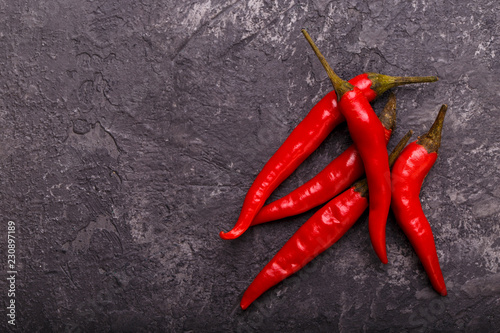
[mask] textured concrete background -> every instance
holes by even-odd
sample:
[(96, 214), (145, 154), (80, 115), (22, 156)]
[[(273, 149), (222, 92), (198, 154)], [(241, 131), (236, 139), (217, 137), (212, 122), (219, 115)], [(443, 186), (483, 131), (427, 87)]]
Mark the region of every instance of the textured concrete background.
[[(195, 332), (228, 330), (245, 332), (302, 331), (490, 331), (500, 328), (500, 171), (499, 167), (500, 7), (497, 1), (434, 1), (430, 0), (350, 1), (230, 1), (0, 0), (0, 204), (2, 251), (6, 250), (7, 220), (17, 225), (17, 327), (18, 331), (120, 332), (157, 331)], [(398, 126), (389, 148), (410, 128), (417, 134), (427, 131), (442, 102), (449, 105), (439, 158), (424, 184), (421, 196), (425, 211), (431, 223), (449, 295), (441, 298), (434, 292), (414, 252), (391, 216), (388, 222), (387, 237), (390, 265), (383, 266), (373, 254), (367, 232), (366, 215), (336, 244), (296, 275), (270, 290), (245, 312), (238, 308), (241, 294), (264, 265), (312, 213), (253, 228), (236, 241), (222, 241), (217, 232), (230, 229), (237, 219), (245, 193), (260, 169), (312, 106), (331, 89), (328, 78), (299, 30), (306, 27), (338, 74), (347, 79), (367, 70), (393, 75), (439, 75), (438, 83), (395, 89), (398, 100)], [(343, 124), (320, 147), (272, 196), (275, 200), (309, 179), (351, 143)], [(8, 326), (4, 310), (8, 301), (4, 268), (0, 292), (2, 300), (1, 328)], [(377, 113), (384, 106), (386, 95), (373, 105)]]

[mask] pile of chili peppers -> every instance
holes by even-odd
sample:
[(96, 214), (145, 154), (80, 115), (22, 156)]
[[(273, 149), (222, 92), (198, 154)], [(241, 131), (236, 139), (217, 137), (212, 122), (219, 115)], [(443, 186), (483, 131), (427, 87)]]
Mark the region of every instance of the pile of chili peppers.
[[(420, 190), (425, 177), (435, 163), (440, 145), (443, 122), (447, 107), (443, 105), (429, 131), (410, 144), (406, 145), (413, 132), (409, 130), (389, 155), (386, 148), (396, 123), (396, 96), (391, 94), (385, 107), (378, 117), (369, 103), (391, 88), (406, 84), (438, 81), (436, 76), (414, 77), (394, 77), (373, 73), (361, 74), (346, 82), (335, 74), (307, 32), (301, 30), (328, 74), (335, 89), (318, 102), (292, 132), (259, 173), (245, 197), (240, 215), (234, 227), (228, 232), (219, 232), (222, 239), (234, 239), (240, 236), (251, 226), (268, 222), (299, 214), (324, 204), (312, 217), (308, 219), (254, 279), (243, 295), (240, 305), (244, 309), (271, 287), (293, 274), (340, 239), (360, 217), (365, 210), (369, 209), (368, 222), (369, 236), (375, 253), (384, 265), (388, 263), (385, 231), (388, 214), (391, 206), (397, 222), (406, 235), (423, 265), (433, 287), (439, 294), (445, 296), (447, 292), (440, 266), (430, 225), (422, 209), (419, 197)], [(310, 180), (286, 196), (269, 204), (264, 205), (271, 194), (321, 143), (335, 127), (343, 121), (347, 122), (349, 133), (354, 143)]]

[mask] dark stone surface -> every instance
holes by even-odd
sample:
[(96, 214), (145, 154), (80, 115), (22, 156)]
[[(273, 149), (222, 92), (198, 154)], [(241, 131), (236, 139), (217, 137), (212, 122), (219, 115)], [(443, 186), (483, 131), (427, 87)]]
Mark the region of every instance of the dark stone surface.
[[(214, 331), (268, 332), (280, 331), (445, 331), (488, 332), (500, 328), (500, 192), (499, 145), (500, 7), (497, 1), (320, 1), (122, 1), (0, 0), (0, 209), (3, 228), (2, 251), (6, 251), (7, 220), (16, 222), (16, 300), (17, 330), (26, 332), (47, 331), (89, 332)], [(439, 75), (440, 82), (396, 89), (399, 114), (395, 140), (412, 128), (417, 135), (427, 130), (442, 103), (449, 105), (439, 157), (420, 193), (424, 209), (432, 225), (449, 295), (441, 298), (433, 290), (413, 250), (391, 216), (386, 229), (390, 264), (384, 267), (373, 254), (367, 233), (366, 214), (342, 239), (303, 270), (266, 293), (245, 312), (238, 308), (240, 297), (253, 278), (311, 213), (252, 229), (235, 241), (221, 241), (217, 232), (230, 229), (238, 217), (244, 195), (260, 169), (313, 104), (331, 89), (328, 78), (300, 33), (306, 27), (336, 71), (346, 79), (366, 70), (393, 75)], [(350, 143), (345, 125), (335, 130), (312, 156), (274, 193), (274, 199), (287, 193), (319, 171)], [(1, 283), (2, 307), (8, 306), (7, 283)], [(385, 96), (373, 105), (378, 113), (386, 100)], [(2, 328), (8, 327), (5, 314), (0, 321)]]

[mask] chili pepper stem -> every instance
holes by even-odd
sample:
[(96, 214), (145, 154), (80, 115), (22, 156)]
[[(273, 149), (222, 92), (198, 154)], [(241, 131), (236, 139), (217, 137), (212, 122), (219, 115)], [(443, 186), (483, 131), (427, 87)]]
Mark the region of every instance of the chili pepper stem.
[(348, 82), (340, 78), (332, 69), (327, 62), (325, 58), (320, 51), (310, 36), (304, 28), (301, 31), (310, 45), (313, 49), (316, 55), (321, 63), (325, 69), (328, 75), (337, 94), (337, 98), (339, 99), (348, 91), (352, 90), (354, 86)]
[(398, 143), (394, 148), (390, 154), (389, 157), (389, 165), (391, 168), (394, 164), (397, 158), (405, 147), (407, 143), (413, 134), (413, 130), (409, 130), (405, 135)]
[(433, 124), (427, 133), (423, 135), (418, 139), (417, 143), (422, 146), (426, 149), (428, 153), (437, 152), (440, 146), (442, 129), (444, 120), (447, 110), (447, 105), (443, 104), (441, 107), (439, 112)]
[(391, 76), (375, 73), (367, 73), (368, 78), (372, 81), (371, 89), (377, 93), (377, 95), (381, 95), (386, 91), (392, 88), (403, 85), (409, 84), (420, 83), (433, 82), (438, 81), (438, 76), (413, 76), (409, 77), (399, 76)]
[(382, 112), (380, 113), (379, 118), (384, 128), (392, 130), (394, 129), (396, 122), (395, 123), (396, 113), (396, 97), (394, 93), (391, 93), (387, 102)]

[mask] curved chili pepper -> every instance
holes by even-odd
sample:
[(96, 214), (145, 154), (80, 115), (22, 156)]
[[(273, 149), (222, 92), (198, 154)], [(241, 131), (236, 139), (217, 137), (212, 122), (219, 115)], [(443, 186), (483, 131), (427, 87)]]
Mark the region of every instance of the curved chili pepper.
[[(226, 233), (221, 230), (220, 237), (224, 239), (233, 239), (242, 235), (248, 228), (257, 214), (276, 187), (284, 181), (320, 144), (336, 126), (345, 120), (344, 116), (338, 111), (336, 94), (333, 90), (317, 103), (303, 120), (296, 127), (272, 157), (267, 162), (252, 184), (245, 197), (240, 215), (233, 229)], [(374, 73), (362, 75), (353, 79), (363, 85), (360, 89), (361, 93), (366, 94), (369, 101), (393, 87), (411, 83), (430, 82), (438, 80), (436, 76), (418, 77), (392, 77)]]
[[(330, 163), (319, 173), (307, 182), (287, 195), (263, 207), (252, 222), (251, 226), (280, 219), (302, 213), (322, 204), (334, 197), (358, 179), (364, 174), (364, 170), (363, 163), (354, 143), (340, 155)], [(392, 93), (387, 103), (379, 117), (384, 127), (385, 139), (387, 145), (395, 125), (396, 113), (396, 97)]]
[(409, 144), (403, 151), (395, 163), (391, 176), (392, 180), (392, 209), (398, 223), (408, 238), (424, 267), (434, 289), (444, 297), (447, 293), (445, 282), (440, 267), (431, 227), (422, 209), (419, 196), (423, 181), (437, 159), (437, 153), (440, 146), (442, 128), (447, 106), (443, 104), (438, 115), (429, 132), (422, 136), (416, 141)]
[(302, 31), (320, 61), (327, 72), (336, 92), (340, 99), (339, 104), (339, 109), (346, 119), (349, 132), (359, 152), (364, 165), (369, 190), (371, 199), (369, 203), (369, 231), (371, 242), (376, 254), (384, 264), (388, 263), (386, 249), (385, 228), (391, 201), (390, 171), (389, 167), (383, 127), (366, 98), (359, 89), (348, 82), (343, 80), (335, 74), (307, 32), (303, 29)]
[[(368, 188), (366, 179), (357, 182), (349, 189), (333, 199), (320, 209), (300, 227), (255, 278), (243, 295), (240, 304), (241, 308), (245, 309), (257, 298), (270, 288), (299, 270), (321, 253), (327, 249), (340, 239), (352, 226), (359, 218), (368, 206)], [(389, 157), (391, 166), (411, 136), (413, 131), (409, 131), (393, 150)]]

